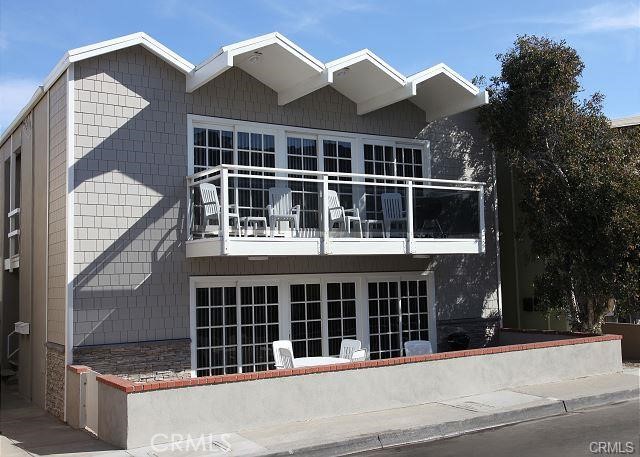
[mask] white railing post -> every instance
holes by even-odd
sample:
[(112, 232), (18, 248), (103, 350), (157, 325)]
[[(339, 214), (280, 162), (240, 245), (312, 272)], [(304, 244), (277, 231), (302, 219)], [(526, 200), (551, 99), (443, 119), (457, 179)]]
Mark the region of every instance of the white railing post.
[(480, 248), (480, 252), (484, 253), (486, 248), (485, 231), (485, 223), (484, 200), (484, 186), (480, 186), (478, 194), (479, 216), (479, 224)]
[(329, 226), (329, 210), (328, 201), (329, 179), (328, 175), (323, 175), (322, 178), (322, 234), (323, 238), (322, 243), (323, 254), (329, 254), (331, 251), (330, 247)]
[(221, 211), (219, 225), (219, 235), (222, 241), (222, 254), (228, 254), (229, 250), (229, 208), (228, 185), (228, 168), (222, 168), (221, 173), (220, 195), (221, 205)]
[(194, 194), (195, 190), (192, 186), (192, 180), (189, 178), (187, 178), (187, 218), (186, 222), (187, 226), (187, 240), (192, 240), (194, 233), (195, 229), (194, 204)]
[(407, 181), (408, 185), (406, 195), (407, 202), (406, 206), (407, 226), (407, 253), (410, 254), (414, 252), (414, 238), (413, 215), (413, 208), (414, 204), (413, 191), (413, 181)]

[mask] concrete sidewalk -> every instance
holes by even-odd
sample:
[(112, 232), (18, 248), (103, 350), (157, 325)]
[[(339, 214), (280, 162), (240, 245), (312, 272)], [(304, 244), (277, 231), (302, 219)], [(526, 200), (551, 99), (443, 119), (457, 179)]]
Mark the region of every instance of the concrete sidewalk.
[[(528, 386), (434, 403), (369, 413), (321, 419), (209, 437), (200, 443), (200, 450), (193, 450), (194, 442), (123, 451), (115, 450), (84, 433), (69, 428), (34, 408), (12, 409), (7, 417), (3, 408), (0, 418), (0, 428), (5, 436), (0, 437), (0, 456), (49, 455), (134, 456), (138, 457), (157, 456), (161, 457), (219, 455), (239, 456), (278, 455), (340, 455), (390, 446), (431, 440), (524, 421), (565, 414), (582, 409), (612, 403), (640, 399), (640, 374), (638, 369), (627, 369), (623, 373), (590, 377), (569, 381)], [(201, 445), (214, 441), (204, 449)]]

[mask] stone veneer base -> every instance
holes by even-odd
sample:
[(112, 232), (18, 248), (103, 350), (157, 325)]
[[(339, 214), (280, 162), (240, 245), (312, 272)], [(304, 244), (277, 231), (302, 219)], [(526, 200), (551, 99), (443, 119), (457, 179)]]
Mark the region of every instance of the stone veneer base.
[(116, 375), (132, 381), (154, 381), (187, 378), (191, 376), (190, 339), (178, 339), (176, 340), (167, 340), (92, 346), (81, 346), (73, 348), (73, 356), (74, 364), (89, 366), (93, 370), (99, 373)]

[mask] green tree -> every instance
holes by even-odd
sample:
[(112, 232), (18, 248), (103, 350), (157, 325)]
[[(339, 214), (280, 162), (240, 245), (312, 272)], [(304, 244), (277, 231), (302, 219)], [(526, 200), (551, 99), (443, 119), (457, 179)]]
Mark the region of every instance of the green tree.
[(634, 313), (640, 310), (640, 129), (612, 129), (602, 110), (603, 95), (596, 94), (584, 100), (579, 100), (580, 80), (584, 65), (576, 51), (563, 41), (557, 42), (544, 37), (522, 36), (515, 41), (513, 48), (497, 57), (501, 65), (501, 74), (492, 78), (489, 85), (490, 103), (481, 109), (480, 122), (498, 154), (502, 154), (513, 170), (522, 190), (521, 209), (525, 236), (531, 240), (531, 253), (545, 268), (535, 281), (536, 294), (547, 311), (562, 312), (568, 317), (574, 331), (599, 331), (605, 314), (616, 305)]

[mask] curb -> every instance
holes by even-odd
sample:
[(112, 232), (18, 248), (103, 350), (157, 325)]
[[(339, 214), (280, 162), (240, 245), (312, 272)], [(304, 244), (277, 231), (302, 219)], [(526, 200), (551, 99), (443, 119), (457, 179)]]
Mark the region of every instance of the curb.
[(300, 455), (316, 457), (339, 456), (361, 452), (381, 449), (394, 446), (407, 445), (453, 437), (465, 434), (538, 419), (568, 414), (572, 412), (592, 407), (597, 407), (632, 400), (640, 399), (640, 388), (582, 397), (569, 400), (554, 400), (550, 403), (543, 404), (517, 410), (510, 410), (467, 419), (460, 421), (454, 421), (402, 430), (393, 430), (374, 434), (357, 436), (340, 441), (270, 453), (268, 452), (261, 455), (273, 457)]
[(394, 430), (376, 434), (359, 436), (336, 442), (263, 454), (264, 456), (276, 457), (292, 455), (317, 456), (338, 456), (360, 452), (381, 449), (392, 446), (404, 445), (441, 439), (481, 430), (542, 418), (566, 414), (565, 407), (561, 401), (552, 401), (554, 402), (523, 409), (501, 412), (467, 419), (460, 421), (454, 421), (402, 430)]
[(640, 385), (638, 388), (594, 395), (565, 400), (564, 403), (567, 412), (571, 412), (589, 408), (601, 406), (633, 400), (640, 400)]

